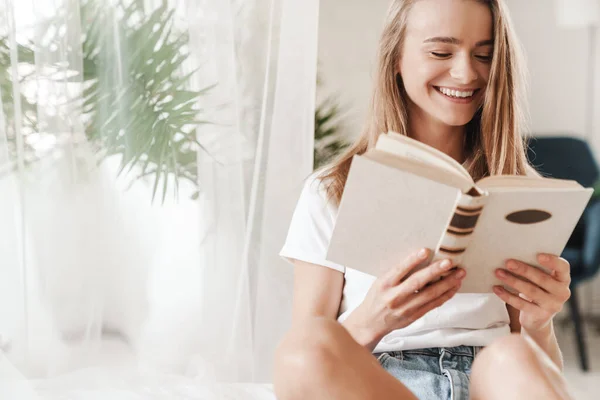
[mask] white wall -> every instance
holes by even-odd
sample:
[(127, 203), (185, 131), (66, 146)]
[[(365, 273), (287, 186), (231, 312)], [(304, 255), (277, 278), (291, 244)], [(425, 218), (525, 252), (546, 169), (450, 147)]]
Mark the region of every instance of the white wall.
[[(568, 133), (580, 136), (585, 132), (585, 96), (587, 63), (589, 52), (589, 35), (586, 29), (565, 30), (555, 26), (553, 2), (549, 0), (506, 0), (517, 32), (526, 52), (530, 77), (530, 102), (531, 130), (535, 133)], [(372, 75), (377, 42), (389, 0), (345, 0), (342, 8), (338, 0), (321, 0), (320, 35), (319, 50), (320, 72), (323, 83), (319, 96), (336, 94), (348, 111), (345, 126), (348, 135), (353, 137), (360, 132), (369, 100)], [(600, 136), (600, 51), (600, 32), (598, 41), (598, 62), (596, 122), (596, 136)], [(600, 155), (600, 139), (594, 142)]]
[[(546, 0), (507, 0), (517, 33), (525, 48), (530, 74), (530, 108), (533, 132), (569, 132), (574, 135), (583, 136), (586, 132), (587, 93), (588, 81), (588, 62), (590, 58), (590, 39), (589, 30), (585, 28), (569, 29), (556, 26), (553, 2)], [(596, 62), (597, 67), (596, 80), (600, 79), (600, 63)], [(600, 36), (597, 41), (597, 53), (600, 53)], [(596, 123), (595, 133), (599, 137), (598, 123)], [(596, 122), (600, 116), (596, 108), (595, 116)], [(595, 139), (597, 149), (600, 143)], [(600, 92), (596, 85), (596, 93)]]
[(363, 124), (370, 99), (371, 73), (375, 58), (377, 43), (389, 0), (344, 0), (342, 7), (340, 0), (321, 0), (319, 32), (319, 72), (322, 84), (318, 89), (319, 97), (333, 95), (337, 97), (345, 112), (343, 123), (345, 130), (350, 138), (358, 135)]

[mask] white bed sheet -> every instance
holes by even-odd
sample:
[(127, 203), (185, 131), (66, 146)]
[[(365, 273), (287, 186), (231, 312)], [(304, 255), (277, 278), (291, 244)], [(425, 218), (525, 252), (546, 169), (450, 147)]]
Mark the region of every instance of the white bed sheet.
[(0, 380), (0, 399), (39, 400), (140, 400), (144, 399), (153, 400), (165, 399), (176, 400), (182, 399), (199, 400), (276, 400), (271, 384), (248, 384), (206, 383), (187, 377), (163, 374), (155, 372), (110, 368), (112, 369), (91, 368), (70, 373), (66, 375), (50, 379), (29, 381), (17, 380)]

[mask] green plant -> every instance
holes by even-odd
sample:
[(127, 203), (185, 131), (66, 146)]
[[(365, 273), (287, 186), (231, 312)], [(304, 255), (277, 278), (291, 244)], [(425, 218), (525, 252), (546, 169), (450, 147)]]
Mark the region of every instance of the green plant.
[[(5, 119), (4, 124), (8, 142), (8, 151), (10, 159), (16, 159), (15, 120), (14, 121), (15, 110), (13, 72), (11, 62), (11, 50), (8, 44), (8, 38), (4, 38), (0, 40), (0, 90), (3, 115)], [(22, 117), (21, 124), (23, 130), (25, 134), (33, 132), (37, 130), (36, 118), (37, 116), (37, 105), (24, 95), (21, 92), (20, 97), (21, 113)], [(22, 62), (31, 65), (35, 65), (34, 53), (31, 47), (19, 45), (17, 47), (17, 57)], [(32, 159), (35, 152), (28, 142), (23, 142), (26, 162)], [(31, 77), (34, 72), (29, 72), (20, 76), (19, 83), (21, 84)]]
[[(86, 7), (82, 8), (82, 20), (91, 20), (83, 46), (83, 57), (88, 66), (84, 68), (84, 76), (87, 87), (84, 93), (84, 112), (90, 116), (90, 123), (86, 132), (89, 139), (98, 144), (106, 155), (121, 155), (121, 171), (139, 166), (139, 177), (150, 175), (154, 176), (153, 197), (162, 178), (163, 201), (171, 174), (177, 190), (178, 179), (186, 179), (194, 185), (198, 185), (196, 160), (198, 147), (202, 145), (197, 141), (195, 127), (209, 122), (198, 118), (199, 112), (197, 105), (198, 98), (213, 86), (197, 91), (188, 90), (190, 78), (195, 71), (182, 75), (180, 71), (188, 56), (185, 50), (189, 40), (187, 33), (177, 33), (173, 23), (174, 10), (169, 8), (166, 0), (150, 14), (144, 13), (142, 2), (133, 2), (129, 7), (123, 8), (124, 14), (120, 19), (117, 29), (106, 29), (114, 18), (111, 14), (117, 10), (102, 11), (107, 8), (102, 2), (86, 0)], [(122, 73), (110, 66), (120, 63)], [(120, 52), (114, 47), (117, 40), (122, 48)], [(115, 99), (119, 99), (119, 107), (112, 106)]]
[[(114, 7), (101, 0), (79, 0), (79, 13), (70, 13), (66, 19), (81, 18), (79, 22), (83, 30), (81, 37), (82, 59), (82, 73), (68, 78), (69, 82), (80, 82), (83, 86), (83, 101), (81, 105), (85, 134), (97, 151), (101, 160), (111, 156), (120, 156), (120, 172), (135, 172), (135, 179), (150, 176), (154, 178), (152, 198), (157, 194), (160, 182), (164, 202), (169, 181), (174, 182), (176, 194), (180, 178), (188, 180), (197, 188), (197, 150), (202, 147), (196, 137), (196, 127), (210, 122), (201, 119), (197, 100), (214, 86), (207, 87), (199, 91), (189, 90), (193, 70), (184, 75), (181, 71), (188, 58), (187, 50), (188, 34), (178, 32), (174, 24), (174, 10), (169, 7), (166, 0), (151, 13), (145, 12), (143, 0), (122, 0)], [(11, 65), (8, 41), (6, 36), (0, 43), (0, 80), (5, 114), (10, 126), (14, 119), (11, 76), (9, 72)], [(79, 72), (75, 65), (57, 67), (62, 61), (59, 31), (66, 29), (65, 18), (51, 19), (38, 28), (44, 32), (52, 33), (47, 48), (47, 59), (56, 60), (57, 70)], [(35, 129), (37, 104), (22, 96), (23, 108), (23, 124)], [(19, 63), (34, 66), (34, 45), (19, 45)], [(14, 134), (8, 134), (14, 152)], [(64, 78), (64, 74), (59, 77), (47, 76), (58, 81)], [(23, 76), (20, 81), (26, 81), (29, 77)]]
[[(152, 199), (160, 189), (164, 202), (169, 182), (173, 182), (176, 194), (181, 178), (191, 182), (198, 195), (197, 156), (202, 146), (196, 138), (196, 127), (210, 122), (200, 118), (202, 110), (197, 107), (199, 97), (205, 95), (213, 86), (197, 91), (189, 90), (192, 71), (182, 74), (182, 68), (188, 59), (187, 46), (189, 37), (174, 27), (174, 10), (169, 7), (166, 0), (152, 12), (146, 12), (143, 0), (121, 0), (115, 5), (108, 5), (102, 0), (79, 0), (79, 9), (66, 9), (69, 13), (44, 22), (37, 29), (47, 40), (44, 47), (44, 58), (51, 68), (45, 79), (81, 84), (82, 94), (71, 105), (81, 112), (85, 136), (97, 152), (100, 161), (115, 155), (120, 159), (119, 173), (134, 173), (132, 181), (145, 177), (153, 177)], [(319, 105), (315, 113), (315, 168), (323, 165), (348, 145), (340, 135), (339, 109), (333, 100), (329, 99)], [(9, 37), (0, 38), (0, 87), (6, 124), (10, 128), (14, 126), (13, 81)], [(27, 135), (38, 132), (59, 136), (62, 132), (51, 132), (52, 126), (38, 125), (37, 115), (42, 105), (21, 94), (22, 118), (26, 162), (36, 162), (37, 153), (27, 139)], [(80, 65), (65, 65), (64, 44), (59, 33), (69, 26), (82, 26), (81, 51)], [(37, 78), (35, 52), (39, 50), (31, 43), (20, 43), (17, 48), (20, 66), (28, 65), (31, 72), (19, 75), (19, 83), (23, 84)], [(16, 151), (15, 132), (9, 129), (7, 133), (11, 158), (15, 159)]]
[(330, 161), (343, 150), (348, 147), (349, 143), (347, 143), (340, 133), (341, 129), (340, 122), (340, 111), (339, 107), (333, 99), (329, 98), (322, 102), (317, 108), (315, 112), (315, 137), (314, 160), (314, 169), (321, 167)]

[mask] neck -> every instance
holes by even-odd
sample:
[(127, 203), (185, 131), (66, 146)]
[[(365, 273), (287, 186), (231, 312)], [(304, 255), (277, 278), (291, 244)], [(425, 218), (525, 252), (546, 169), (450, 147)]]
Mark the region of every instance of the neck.
[(466, 155), (464, 142), (466, 130), (464, 126), (449, 126), (439, 121), (436, 121), (419, 113), (411, 113), (409, 120), (409, 136), (436, 149), (445, 153), (460, 163), (464, 163)]

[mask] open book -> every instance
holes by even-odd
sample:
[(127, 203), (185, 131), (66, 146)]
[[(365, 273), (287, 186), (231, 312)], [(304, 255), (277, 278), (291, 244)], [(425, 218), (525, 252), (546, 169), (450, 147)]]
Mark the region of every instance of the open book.
[(391, 132), (379, 136), (375, 147), (364, 154), (354, 156), (340, 205), (336, 222), (327, 253), (327, 260), (377, 277), (399, 263), (409, 254), (425, 246), (435, 251), (428, 263), (440, 258), (449, 258), (468, 272), (460, 291), (464, 293), (491, 293), (493, 285), (502, 284), (494, 275), (494, 269), (505, 267), (505, 260), (516, 259), (543, 269), (536, 261), (536, 255), (541, 252), (560, 255), (592, 195), (592, 189), (583, 187), (574, 181), (528, 176), (507, 175), (487, 177), (475, 182), (463, 166), (444, 153), (406, 136)]

